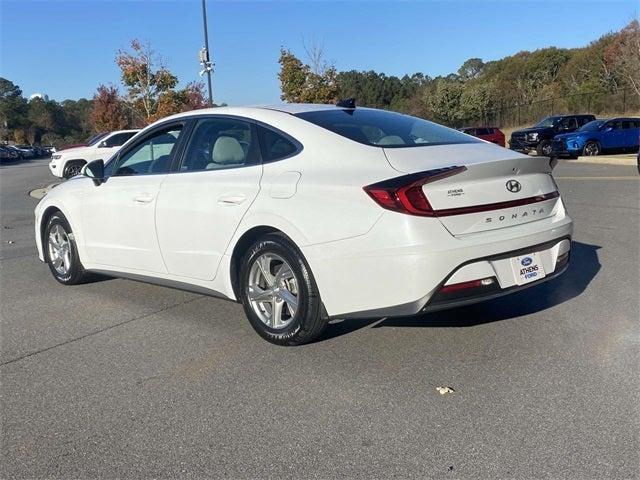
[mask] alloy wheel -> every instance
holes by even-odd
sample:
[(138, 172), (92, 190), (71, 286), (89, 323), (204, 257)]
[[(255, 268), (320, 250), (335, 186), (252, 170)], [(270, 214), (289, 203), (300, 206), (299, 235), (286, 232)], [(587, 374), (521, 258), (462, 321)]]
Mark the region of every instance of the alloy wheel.
[(585, 154), (588, 156), (596, 156), (598, 153), (598, 145), (592, 142), (589, 142), (585, 147)]
[(273, 253), (264, 253), (255, 259), (250, 269), (246, 293), (251, 307), (262, 323), (273, 329), (282, 329), (288, 326), (293, 320), (298, 307), (298, 281), (289, 264), (281, 257)]
[(82, 169), (82, 166), (78, 164), (74, 164), (67, 167), (67, 172), (68, 178), (70, 178), (80, 174)]
[(60, 224), (56, 224), (49, 230), (48, 247), (49, 257), (52, 265), (59, 275), (66, 275), (69, 271), (71, 267), (71, 247), (68, 235), (64, 228)]

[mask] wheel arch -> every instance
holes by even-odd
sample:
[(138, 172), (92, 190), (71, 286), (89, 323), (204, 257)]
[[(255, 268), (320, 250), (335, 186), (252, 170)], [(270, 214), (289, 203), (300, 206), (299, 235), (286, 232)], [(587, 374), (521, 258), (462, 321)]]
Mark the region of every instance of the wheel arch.
[(66, 168), (67, 168), (69, 164), (77, 162), (82, 162), (85, 166), (88, 162), (88, 161), (82, 158), (71, 158), (69, 159), (64, 161), (61, 166), (61, 174), (64, 178)]
[[(60, 212), (65, 218), (69, 224), (77, 240), (77, 236), (78, 230), (74, 222), (71, 217), (68, 213), (65, 207), (60, 204), (56, 203), (52, 203), (45, 207), (40, 218), (40, 222), (38, 226), (38, 230), (39, 238), (44, 252), (45, 240), (45, 233), (46, 225), (49, 220), (56, 212)], [(79, 250), (79, 256), (81, 253)]]
[(266, 225), (252, 226), (240, 236), (234, 246), (231, 254), (230, 269), (230, 279), (234, 295), (238, 299), (240, 298), (239, 281), (240, 263), (244, 254), (251, 245), (257, 240), (265, 235), (272, 233), (282, 234), (293, 242), (293, 240), (281, 230), (271, 226)]

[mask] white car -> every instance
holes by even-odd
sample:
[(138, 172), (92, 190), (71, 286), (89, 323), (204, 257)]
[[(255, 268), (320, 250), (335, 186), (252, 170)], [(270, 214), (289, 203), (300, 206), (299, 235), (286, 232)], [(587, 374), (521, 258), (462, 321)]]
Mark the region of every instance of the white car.
[(35, 209), (35, 231), (40, 260), (47, 262), (54, 277), (62, 284), (81, 284), (93, 272), (191, 290), (241, 302), (253, 328), (264, 338), (276, 344), (293, 345), (314, 340), (332, 318), (404, 316), (471, 303), (513, 292), (560, 275), (568, 266), (572, 225), (553, 178), (549, 159), (528, 157), (425, 120), (382, 110), (326, 105), (289, 104), (275, 107), (205, 109), (169, 117), (149, 126), (126, 143), (112, 161), (89, 163), (81, 175), (51, 190)]
[(99, 159), (107, 161), (113, 156), (124, 143), (136, 134), (140, 130), (121, 130), (95, 136), (86, 146), (65, 149), (54, 153), (49, 164), (50, 171), (55, 176), (67, 179), (79, 174), (83, 166), (92, 161)]

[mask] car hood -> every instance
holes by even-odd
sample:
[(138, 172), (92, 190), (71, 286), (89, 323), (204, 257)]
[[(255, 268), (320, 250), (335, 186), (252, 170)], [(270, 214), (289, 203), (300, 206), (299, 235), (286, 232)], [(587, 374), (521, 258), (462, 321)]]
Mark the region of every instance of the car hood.
[(535, 127), (530, 127), (532, 128), (528, 128), (514, 131), (512, 134), (522, 133), (526, 134), (533, 133), (552, 133), (554, 129), (543, 127), (545, 128)]
[(78, 153), (82, 153), (90, 149), (90, 147), (82, 146), (78, 147), (74, 147), (62, 150), (57, 151), (56, 153), (63, 155), (74, 155)]
[(582, 132), (572, 132), (568, 133), (560, 134), (554, 136), (555, 139), (568, 139), (581, 136), (582, 134)]

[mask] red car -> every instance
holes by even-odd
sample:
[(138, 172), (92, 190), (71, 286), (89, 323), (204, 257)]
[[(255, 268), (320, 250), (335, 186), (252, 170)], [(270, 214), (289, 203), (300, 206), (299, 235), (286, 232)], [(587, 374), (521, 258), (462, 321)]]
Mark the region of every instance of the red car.
[(499, 145), (505, 148), (505, 135), (499, 128), (495, 127), (469, 127), (460, 129), (462, 132), (482, 139)]

